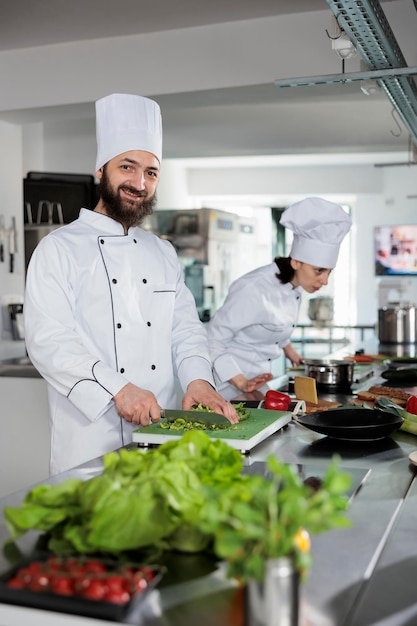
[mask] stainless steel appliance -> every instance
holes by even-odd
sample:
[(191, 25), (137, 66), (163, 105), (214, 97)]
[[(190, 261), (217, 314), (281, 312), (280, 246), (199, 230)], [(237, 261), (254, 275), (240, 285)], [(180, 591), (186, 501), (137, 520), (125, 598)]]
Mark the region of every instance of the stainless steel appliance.
[(208, 321), (213, 313), (220, 307), (226, 296), (231, 282), (248, 272), (272, 261), (272, 248), (273, 230), (271, 209), (267, 207), (257, 207), (253, 214), (241, 216), (235, 213), (214, 208), (203, 207), (199, 209), (158, 209), (143, 222), (142, 227), (171, 242), (176, 249), (184, 270), (185, 282), (193, 293), (200, 317), (204, 321)]
[[(26, 268), (28, 265), (32, 254), (41, 239), (55, 229), (58, 228), (64, 224), (63, 213), (61, 204), (45, 200), (41, 200), (38, 204), (36, 222), (33, 222), (32, 208), (29, 202), (25, 203), (27, 221), (24, 225), (25, 260)], [(46, 211), (46, 221), (42, 221), (44, 216)], [(54, 216), (56, 216), (57, 224), (54, 220)]]
[(351, 385), (353, 381), (354, 369), (354, 365), (353, 361), (332, 359), (313, 359), (309, 360), (305, 360), (304, 363), (306, 376), (308, 376), (316, 379), (318, 389), (321, 387), (327, 388), (327, 387), (339, 389), (348, 389)]
[(393, 302), (378, 310), (378, 337), (380, 342), (384, 344), (411, 344), (416, 343), (416, 308), (412, 303), (405, 303)]
[(327, 324), (333, 320), (334, 311), (333, 302), (333, 298), (326, 296), (318, 296), (320, 297), (310, 298), (308, 305), (308, 315), (309, 319), (319, 325)]
[(199, 209), (171, 210), (156, 210), (148, 222), (147, 228), (162, 238), (169, 240), (174, 246), (183, 265), (185, 282), (192, 292), (194, 296), (200, 317), (204, 321), (208, 321), (211, 315), (223, 301), (226, 295), (230, 284), (240, 273), (238, 250), (239, 230), (239, 218), (237, 214), (206, 208)]
[(41, 239), (50, 232), (64, 223), (69, 223), (78, 217), (79, 212), (82, 207), (93, 209), (96, 203), (96, 187), (94, 177), (90, 175), (43, 172), (28, 172), (27, 177), (23, 180), (24, 202), (24, 223), (25, 257), (26, 268), (35, 248)]

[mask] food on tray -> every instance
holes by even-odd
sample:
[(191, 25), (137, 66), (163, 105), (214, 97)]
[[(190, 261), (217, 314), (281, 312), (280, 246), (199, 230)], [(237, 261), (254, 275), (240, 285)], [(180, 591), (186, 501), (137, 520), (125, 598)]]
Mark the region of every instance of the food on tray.
[(401, 389), (387, 386), (373, 385), (367, 390), (359, 391), (356, 393), (358, 400), (366, 402), (369, 404), (373, 404), (381, 397), (385, 397), (390, 399), (397, 404), (405, 408), (408, 398), (413, 395)]
[(384, 395), (401, 399), (407, 400), (411, 394), (399, 388), (390, 387), (386, 386), (380, 386), (376, 385), (369, 388), (369, 392), (374, 393), (378, 395)]
[(351, 360), (357, 363), (372, 363), (375, 359), (374, 355), (359, 354), (361, 355), (356, 355), (344, 357), (346, 361), (347, 360)]
[(44, 560), (36, 560), (16, 569), (6, 583), (7, 587), (11, 589), (24, 589), (37, 592), (79, 597), (91, 600), (122, 604), (129, 602), (133, 595), (144, 592), (158, 573), (158, 568), (151, 566), (138, 566), (109, 563), (99, 559), (91, 559), (73, 556), (69, 557), (60, 557), (52, 556)]

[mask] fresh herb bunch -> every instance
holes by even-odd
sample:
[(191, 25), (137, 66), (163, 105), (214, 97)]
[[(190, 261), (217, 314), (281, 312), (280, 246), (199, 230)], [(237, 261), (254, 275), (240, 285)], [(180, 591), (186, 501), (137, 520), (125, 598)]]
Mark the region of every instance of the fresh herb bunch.
[(309, 533), (320, 533), (335, 527), (343, 527), (351, 524), (344, 514), (347, 507), (347, 498), (344, 494), (350, 486), (350, 476), (338, 471), (338, 457), (333, 458), (319, 487), (314, 489), (305, 484), (293, 467), (281, 463), (271, 455), (267, 460), (268, 476), (250, 474), (241, 477), (221, 490), (209, 487), (211, 495), (201, 517), (201, 529), (214, 536), (214, 551), (218, 557), (228, 562), (228, 577), (235, 577), (245, 582), (250, 579), (263, 580), (267, 560), (287, 556), (293, 557), (296, 569), (302, 573), (307, 571), (311, 563), (311, 554), (309, 550)]

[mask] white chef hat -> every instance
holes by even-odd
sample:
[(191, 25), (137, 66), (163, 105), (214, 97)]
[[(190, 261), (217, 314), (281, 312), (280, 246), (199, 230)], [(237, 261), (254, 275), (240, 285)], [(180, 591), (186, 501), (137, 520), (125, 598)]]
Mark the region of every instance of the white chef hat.
[(161, 162), (162, 154), (162, 124), (160, 108), (155, 101), (141, 96), (125, 94), (112, 94), (97, 100), (96, 105), (96, 128), (97, 148), (96, 171), (113, 158), (118, 155), (131, 150), (141, 150), (153, 153)]
[(284, 227), (293, 231), (294, 236), (290, 254), (290, 258), (322, 268), (331, 269), (336, 266), (340, 244), (352, 225), (351, 219), (347, 212), (339, 205), (318, 197), (310, 197), (292, 205), (283, 212), (280, 222)]

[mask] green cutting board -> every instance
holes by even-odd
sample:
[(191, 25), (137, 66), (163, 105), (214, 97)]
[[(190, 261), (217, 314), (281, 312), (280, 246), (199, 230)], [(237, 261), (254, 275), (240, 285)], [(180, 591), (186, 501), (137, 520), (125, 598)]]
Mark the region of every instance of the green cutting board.
[[(219, 430), (213, 431), (209, 430), (205, 431), (212, 440), (219, 439), (223, 440), (233, 447), (245, 452), (250, 450), (268, 437), (276, 432), (291, 421), (291, 413), (282, 411), (275, 411), (263, 409), (248, 409), (251, 417), (235, 425), (231, 424), (229, 429)], [(152, 425), (140, 428), (132, 432), (132, 440), (138, 444), (147, 445), (161, 444), (181, 437), (188, 431), (182, 430), (177, 430), (173, 431), (161, 428), (157, 423)]]

